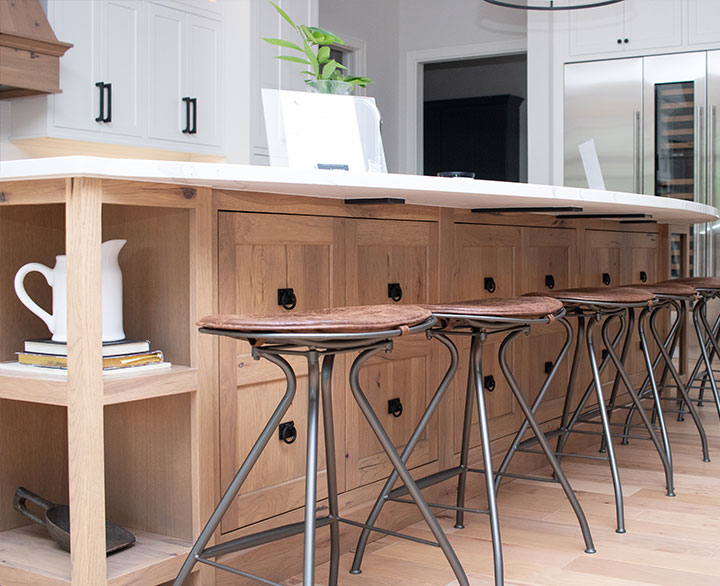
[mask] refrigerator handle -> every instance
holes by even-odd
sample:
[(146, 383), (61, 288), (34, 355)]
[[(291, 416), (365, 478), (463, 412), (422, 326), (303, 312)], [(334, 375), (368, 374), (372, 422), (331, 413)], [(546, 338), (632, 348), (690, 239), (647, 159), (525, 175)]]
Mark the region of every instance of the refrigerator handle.
[(694, 141), (695, 176), (694, 181), (695, 202), (706, 203), (705, 196), (706, 191), (704, 187), (706, 184), (706, 179), (703, 175), (703, 140), (704, 110), (703, 106), (698, 106), (696, 117), (696, 125)]
[(712, 104), (709, 108), (708, 138), (707, 157), (707, 164), (709, 165), (708, 176), (708, 187), (707, 191), (708, 197), (708, 205), (715, 206), (715, 191), (716, 171), (715, 152), (716, 130), (716, 106)]
[(638, 194), (642, 194), (642, 163), (641, 159), (642, 155), (641, 140), (641, 112), (638, 110), (633, 110), (633, 184), (634, 192)]

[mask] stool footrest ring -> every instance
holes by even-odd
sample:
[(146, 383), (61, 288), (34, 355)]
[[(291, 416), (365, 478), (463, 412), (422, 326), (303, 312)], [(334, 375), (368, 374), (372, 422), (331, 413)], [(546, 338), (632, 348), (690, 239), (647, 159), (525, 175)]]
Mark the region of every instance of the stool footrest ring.
[[(444, 481), (459, 475), (463, 472), (463, 468), (459, 466), (453, 468), (447, 469), (427, 476), (415, 481), (416, 485), (421, 489), (436, 485)], [(388, 497), (399, 497), (409, 494), (408, 490), (405, 486), (401, 486), (389, 492)]]

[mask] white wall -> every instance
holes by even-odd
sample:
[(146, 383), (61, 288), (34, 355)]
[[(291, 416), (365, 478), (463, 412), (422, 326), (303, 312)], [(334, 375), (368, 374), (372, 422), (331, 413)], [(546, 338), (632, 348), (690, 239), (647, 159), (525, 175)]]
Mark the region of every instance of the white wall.
[(398, 0), (319, 0), (319, 22), (321, 27), (340, 35), (364, 41), (366, 50), (365, 59), (366, 63), (365, 74), (376, 82), (368, 87), (366, 95), (374, 97), (383, 119), (383, 140), (389, 172), (397, 172), (399, 167), (399, 84), (398, 80), (399, 58), (398, 30), (399, 26)]

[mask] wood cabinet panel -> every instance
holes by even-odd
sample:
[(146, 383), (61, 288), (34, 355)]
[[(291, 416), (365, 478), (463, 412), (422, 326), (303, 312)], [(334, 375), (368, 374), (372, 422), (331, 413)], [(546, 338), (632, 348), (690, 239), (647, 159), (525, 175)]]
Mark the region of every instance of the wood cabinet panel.
[[(522, 236), (520, 227), (496, 226), (457, 223), (454, 229), (454, 269), (449, 298), (456, 300), (496, 297), (509, 297), (519, 294), (521, 279), (520, 272)], [(487, 342), (483, 352), (483, 377), (493, 376), (496, 390), (486, 393), (491, 437), (495, 438), (507, 435), (518, 428), (521, 418), (521, 413), (503, 376), (498, 364), (497, 355), (501, 338), (493, 335)], [(454, 449), (457, 454), (460, 448), (466, 392), (469, 343), (466, 339), (456, 339), (460, 353), (460, 367), (453, 383), (453, 409)], [(472, 429), (471, 446), (478, 446), (480, 442), (478, 426), (474, 424)], [(519, 355), (517, 346), (510, 353), (511, 366), (518, 364)], [(493, 278), (496, 290), (492, 293), (485, 288), (487, 278)], [(515, 376), (520, 380), (523, 374), (517, 371)], [(474, 422), (477, 423), (477, 414), (473, 413)]]
[[(342, 297), (336, 298), (342, 270), (334, 249), (336, 220), (328, 218), (220, 212), (219, 221), (219, 312), (224, 313), (283, 313), (287, 311), (278, 305), (278, 288), (293, 288), (297, 298), (296, 312), (342, 304)], [(221, 338), (219, 348), (220, 383), (221, 487), (227, 486), (285, 391), (285, 377), (278, 368), (266, 361), (253, 361), (248, 343)], [(307, 365), (304, 357), (294, 357), (290, 360), (298, 379), (298, 394), (283, 421), (294, 421), (298, 434), (296, 442), (289, 445), (275, 438), (268, 445), (223, 522), (224, 532), (303, 506), (304, 495), (307, 383)], [(336, 414), (344, 412), (344, 367), (341, 359), (336, 362), (334, 382)], [(318, 499), (326, 496), (324, 469), (324, 443), (320, 432)], [(337, 453), (343, 453), (343, 417), (338, 417), (336, 423)], [(342, 491), (343, 459), (338, 464)]]
[[(397, 303), (430, 303), (436, 298), (437, 228), (436, 223), (381, 220), (346, 220), (343, 224), (346, 241), (346, 299), (348, 305), (396, 303), (389, 297), (388, 284), (400, 284), (403, 296)], [(395, 339), (393, 353), (374, 357), (363, 369), (359, 382), (396, 447), (401, 448), (409, 437), (441, 379), (435, 368), (434, 352), (441, 350), (422, 336), (414, 336), (407, 339)], [(347, 488), (353, 488), (388, 476), (391, 467), (382, 449), (353, 400), (347, 398)], [(437, 422), (432, 420), (409, 461), (410, 468), (434, 461), (438, 456)], [(389, 413), (388, 400), (400, 398), (404, 412), (398, 418)]]

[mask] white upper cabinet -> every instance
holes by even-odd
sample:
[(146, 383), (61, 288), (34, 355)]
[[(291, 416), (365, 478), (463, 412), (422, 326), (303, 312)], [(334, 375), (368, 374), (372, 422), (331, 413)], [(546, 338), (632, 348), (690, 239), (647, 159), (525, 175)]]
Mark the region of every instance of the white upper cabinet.
[(680, 47), (682, 43), (682, 29), (684, 0), (625, 0), (624, 2), (603, 7), (572, 11), (569, 17), (570, 56), (595, 54), (602, 55)]
[(687, 35), (689, 45), (694, 46), (708, 44), (716, 46), (720, 45), (720, 2), (717, 0), (689, 0)]
[(205, 3), (175, 0), (48, 0), (48, 16), (56, 35), (75, 45), (60, 61), (60, 85), (64, 93), (13, 100), (11, 106), (11, 140), (42, 138), (58, 138), (215, 155), (223, 154), (219, 121), (221, 25), (218, 3), (210, 3), (213, 10), (206, 10)]
[(150, 66), (149, 93), (149, 138), (207, 145), (219, 144), (219, 79), (220, 25), (218, 21), (151, 3), (147, 6), (150, 32), (149, 62)]

